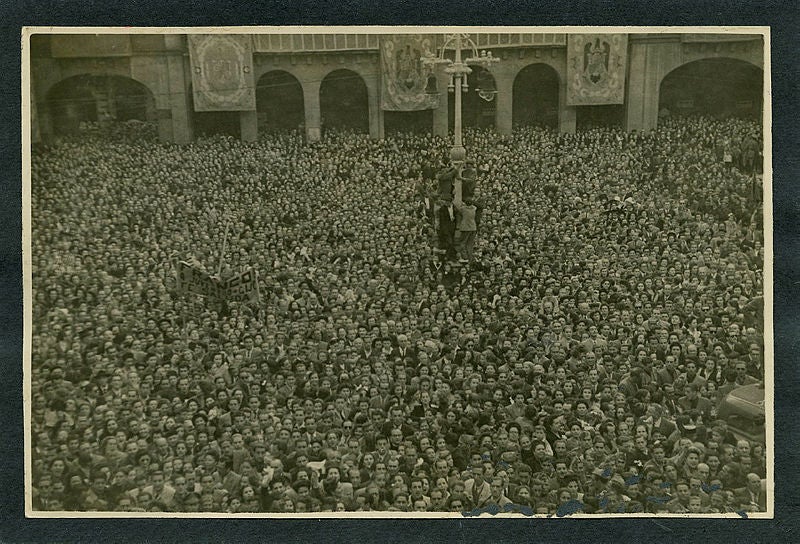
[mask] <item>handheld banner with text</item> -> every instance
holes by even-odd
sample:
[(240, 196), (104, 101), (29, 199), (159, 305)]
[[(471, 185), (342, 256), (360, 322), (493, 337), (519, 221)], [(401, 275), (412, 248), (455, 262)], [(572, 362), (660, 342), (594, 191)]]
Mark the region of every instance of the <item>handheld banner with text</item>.
[(252, 269), (248, 270), (230, 279), (225, 282), (225, 292), (227, 300), (238, 301), (252, 301), (258, 299), (258, 276), (256, 271)]
[(214, 298), (221, 298), (223, 293), (224, 289), (220, 282), (204, 271), (184, 261), (179, 261), (177, 273), (178, 281), (178, 291), (184, 294), (191, 294), (204, 296)]
[(184, 295), (198, 295), (215, 300), (242, 301), (259, 301), (258, 273), (254, 270), (249, 269), (233, 277), (223, 281), (211, 276), (206, 272), (195, 266), (185, 261), (179, 261), (177, 265), (177, 281), (178, 291)]

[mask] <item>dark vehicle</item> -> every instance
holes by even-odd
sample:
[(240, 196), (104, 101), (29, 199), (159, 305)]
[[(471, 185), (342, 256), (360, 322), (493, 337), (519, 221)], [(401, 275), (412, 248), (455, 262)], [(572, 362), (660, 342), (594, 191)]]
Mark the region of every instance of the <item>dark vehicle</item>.
[(765, 439), (765, 390), (763, 382), (735, 388), (725, 397), (719, 406), (718, 417), (727, 421), (729, 429), (738, 438), (743, 438), (753, 441), (764, 443)]

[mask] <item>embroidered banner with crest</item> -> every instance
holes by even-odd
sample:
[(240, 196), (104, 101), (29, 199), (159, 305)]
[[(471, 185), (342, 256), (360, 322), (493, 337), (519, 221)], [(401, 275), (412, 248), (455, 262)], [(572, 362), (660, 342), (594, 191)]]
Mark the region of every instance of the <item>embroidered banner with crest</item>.
[(438, 108), (438, 99), (436, 95), (427, 93), (429, 70), (423, 65), (421, 58), (429, 51), (435, 53), (435, 35), (405, 34), (401, 35), (385, 35), (381, 37), (382, 101), (382, 109), (390, 111), (414, 111)]
[(188, 38), (192, 75), (193, 95), (195, 111), (252, 111), (256, 109), (255, 98), (255, 85), (253, 73), (253, 61), (251, 36), (230, 34), (196, 35), (189, 34)]
[(568, 38), (567, 59), (567, 104), (571, 106), (623, 104), (627, 59), (627, 34), (570, 34)]

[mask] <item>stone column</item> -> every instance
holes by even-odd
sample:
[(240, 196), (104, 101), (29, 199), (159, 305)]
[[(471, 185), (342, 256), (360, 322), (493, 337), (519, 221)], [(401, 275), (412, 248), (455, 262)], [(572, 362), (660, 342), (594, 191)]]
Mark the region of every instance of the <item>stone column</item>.
[(257, 111), (240, 111), (240, 128), (241, 140), (245, 142), (255, 142), (258, 138), (258, 126)]
[(496, 111), (495, 126), (498, 133), (504, 135), (511, 135), (513, 126), (513, 79), (510, 79), (508, 75), (505, 74), (496, 76), (496, 84), (498, 93), (495, 98), (496, 102)]
[(174, 142), (172, 114), (171, 109), (157, 109), (156, 113), (157, 119), (157, 124), (159, 140), (162, 142)]
[(655, 129), (658, 121), (659, 90), (661, 77), (663, 71), (658, 53), (659, 44), (650, 44), (633, 42), (630, 48), (628, 71), (628, 83), (626, 91), (625, 120), (625, 131), (645, 131)]
[(48, 97), (47, 89), (52, 89), (55, 84), (63, 79), (59, 63), (54, 59), (30, 59), (30, 95), (31, 105), (35, 110), (37, 121), (40, 141), (45, 142), (52, 141), (55, 135), (55, 120)]
[(318, 142), (321, 138), (321, 120), (320, 97), (320, 88), (321, 82), (317, 81), (306, 81), (301, 83), (303, 90), (304, 100), (305, 128), (306, 138), (308, 142)]
[(567, 92), (567, 86), (563, 78), (559, 78), (559, 85), (558, 108), (558, 115), (559, 133), (565, 133), (572, 134), (576, 132), (576, 116), (577, 111), (575, 106), (568, 106), (566, 98)]
[(193, 103), (188, 91), (189, 86), (186, 77), (183, 56), (171, 55), (167, 57), (168, 80), (168, 87), (170, 94), (170, 120), (162, 119), (159, 123), (160, 136), (168, 131), (164, 125), (168, 120), (171, 127), (171, 141), (181, 144), (190, 143), (193, 139), (192, 119)]
[(371, 139), (383, 139), (384, 135), (384, 118), (383, 111), (381, 107), (379, 93), (380, 83), (378, 79), (381, 76), (376, 76), (376, 79), (372, 80), (367, 83), (368, 97), (369, 123), (369, 133)]

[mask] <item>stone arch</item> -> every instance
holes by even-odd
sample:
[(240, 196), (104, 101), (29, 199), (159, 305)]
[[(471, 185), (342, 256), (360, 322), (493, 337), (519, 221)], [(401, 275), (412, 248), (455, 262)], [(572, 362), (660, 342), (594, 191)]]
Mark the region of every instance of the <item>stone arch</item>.
[(327, 128), (348, 128), (360, 132), (368, 132), (370, 119), (369, 94), (367, 84), (363, 76), (351, 69), (336, 69), (325, 75), (320, 84), (319, 96), (323, 130)]
[(156, 98), (151, 89), (145, 84), (129, 76), (114, 74), (81, 73), (66, 77), (48, 86), (45, 92), (45, 107), (55, 133), (72, 133), (78, 131), (82, 122), (107, 122), (137, 120), (154, 124), (157, 120)]
[(735, 57), (710, 56), (683, 63), (668, 72), (661, 80), (659, 87), (659, 101), (658, 110), (660, 116), (679, 114), (704, 114), (719, 117), (739, 116), (760, 118), (763, 100), (763, 69), (755, 63)]
[(37, 83), (37, 92), (46, 97), (54, 87), (71, 78), (79, 76), (110, 76), (130, 79), (146, 87), (159, 103), (167, 97), (157, 91), (157, 81), (144, 79), (132, 67), (129, 59), (121, 58), (98, 59), (92, 58), (75, 58), (73, 59), (40, 59), (40, 65), (31, 67), (35, 73), (35, 79)]
[(259, 131), (281, 129), (298, 129), (304, 122), (304, 101), (302, 84), (293, 74), (285, 70), (275, 69), (263, 73), (256, 82), (256, 108), (258, 116)]
[(740, 61), (750, 64), (763, 70), (763, 40), (758, 39), (736, 42), (683, 44), (682, 53), (674, 57), (675, 65), (665, 67), (669, 73), (683, 65), (700, 60), (715, 59), (727, 59)]
[(537, 125), (555, 129), (558, 125), (559, 92), (561, 81), (558, 71), (550, 63), (536, 62), (522, 67), (514, 77), (512, 91), (512, 125)]

